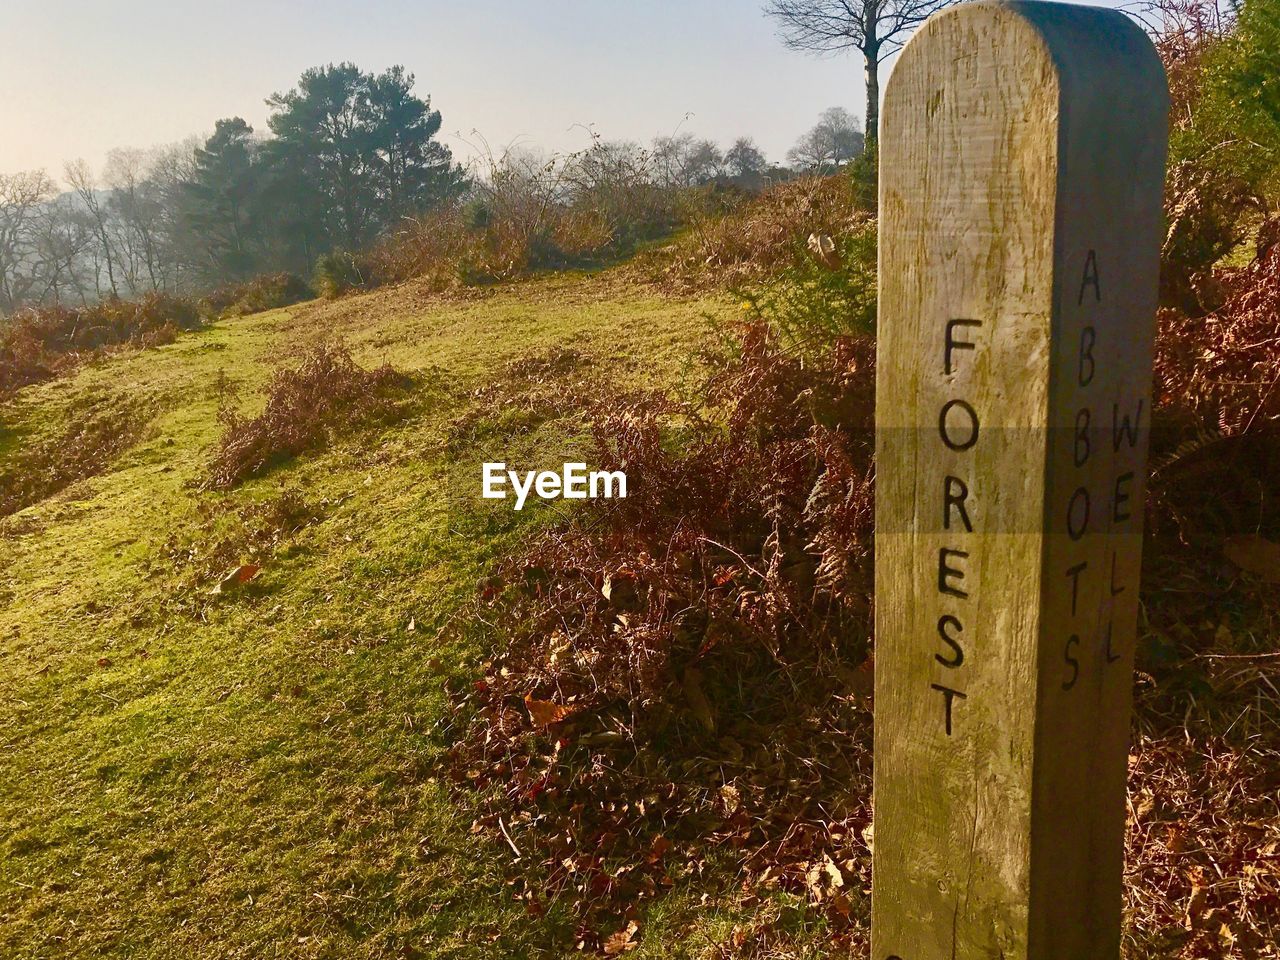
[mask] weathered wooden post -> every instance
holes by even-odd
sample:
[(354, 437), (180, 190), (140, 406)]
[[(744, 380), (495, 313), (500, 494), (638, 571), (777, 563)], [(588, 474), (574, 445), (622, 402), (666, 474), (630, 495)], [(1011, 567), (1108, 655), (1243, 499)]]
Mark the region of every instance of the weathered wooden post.
[(1125, 791), (1165, 150), (1167, 97), (1162, 68), (1146, 36), (1123, 15), (1104, 9), (1038, 2), (972, 2), (932, 16), (902, 52), (885, 96), (881, 144), (878, 396), (873, 960), (971, 960), (977, 958), (1096, 960), (1119, 957)]

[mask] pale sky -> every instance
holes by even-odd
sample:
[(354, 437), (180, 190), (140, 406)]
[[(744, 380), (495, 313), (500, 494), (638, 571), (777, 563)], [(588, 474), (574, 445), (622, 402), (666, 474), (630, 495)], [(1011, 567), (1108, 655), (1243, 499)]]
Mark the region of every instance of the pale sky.
[(497, 150), (514, 141), (552, 151), (585, 147), (588, 136), (574, 125), (591, 125), (607, 139), (648, 140), (680, 129), (726, 144), (739, 135), (751, 135), (774, 162), (831, 106), (843, 106), (864, 117), (862, 65), (856, 52), (820, 60), (784, 49), (759, 0), (161, 0), (0, 0), (0, 174), (41, 167), (59, 178), (65, 161), (82, 157), (97, 169), (112, 147), (150, 147), (210, 133), (217, 118), (239, 115), (265, 132), (268, 94), (290, 89), (304, 68), (346, 60), (377, 72), (398, 62), (416, 75), (416, 92), (443, 113), (442, 137), (461, 160), (472, 154), (473, 129)]

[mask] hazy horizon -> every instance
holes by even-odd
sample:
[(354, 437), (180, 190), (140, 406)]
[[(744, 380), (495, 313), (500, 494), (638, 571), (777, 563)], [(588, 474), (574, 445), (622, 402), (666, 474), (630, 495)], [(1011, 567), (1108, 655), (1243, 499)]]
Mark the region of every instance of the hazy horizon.
[(514, 142), (551, 152), (587, 146), (589, 126), (606, 139), (648, 141), (679, 129), (725, 144), (742, 135), (753, 137), (771, 161), (777, 162), (828, 106), (842, 106), (865, 118), (861, 57), (854, 52), (820, 59), (785, 50), (757, 0), (694, 0), (625, 6), (577, 0), (547, 0), (535, 6), (502, 0), (488, 4), (456, 5), (406, 0), (369, 0), (363, 3), (229, 0), (217, 6), (136, 0), (127, 13), (86, 0), (17, 0), (6, 17), (14, 42), (0, 63), (0, 84), (17, 94), (1, 103), (0, 174), (41, 168), (60, 180), (65, 162), (81, 158), (99, 170), (111, 148), (152, 148), (211, 133), (216, 119), (239, 116), (266, 133), (267, 96), (293, 87), (304, 68), (348, 60), (374, 72), (399, 63), (416, 76), (416, 92), (444, 114), (440, 138), (464, 161), (485, 141), (497, 152)]

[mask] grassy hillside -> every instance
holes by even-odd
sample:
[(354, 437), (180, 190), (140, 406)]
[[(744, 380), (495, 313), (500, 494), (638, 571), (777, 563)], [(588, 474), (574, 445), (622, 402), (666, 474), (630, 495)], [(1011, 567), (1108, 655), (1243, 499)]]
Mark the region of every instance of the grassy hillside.
[[(229, 319), (155, 349), (77, 355), (66, 376), (17, 391), (0, 411), (0, 957), (559, 957), (612, 951), (632, 956), (756, 960), (854, 954), (865, 947), (869, 860), (870, 666), (864, 631), (869, 526), (859, 534), (859, 459), (833, 463), (843, 498), (813, 498), (823, 487), (802, 469), (777, 477), (775, 453), (818, 469), (811, 428), (836, 411), (850, 434), (870, 426), (870, 369), (848, 343), (828, 357), (777, 353), (746, 329), (735, 362), (704, 370), (699, 351), (734, 316), (856, 317), (868, 304), (871, 228), (857, 220), (840, 238), (853, 270), (800, 273), (810, 299), (735, 303), (670, 273), (662, 296), (633, 267), (430, 295), (420, 283)], [(1144, 565), (1127, 831), (1125, 957), (1266, 957), (1277, 941), (1276, 625), (1273, 398), (1276, 250), (1222, 280), (1233, 298), (1210, 320), (1161, 312), (1155, 416), (1177, 426), (1161, 443)], [(326, 338), (341, 338), (366, 370), (387, 364), (408, 376), (373, 426), (339, 415), (331, 442), (225, 491), (208, 486), (228, 409), (243, 419), (271, 409), (262, 389)], [(585, 459), (584, 404), (599, 399), (595, 430), (614, 430), (629, 471), (666, 479), (565, 533), (561, 504), (531, 503), (523, 512), (480, 500), (481, 461), (499, 459), (525, 470)], [(844, 558), (853, 620), (829, 625), (861, 649), (803, 645), (778, 659), (767, 632), (729, 643), (712, 623), (741, 625), (776, 597), (815, 597), (816, 542)], [(688, 614), (645, 723), (617, 712), (630, 699), (557, 688), (561, 639), (572, 633), (575, 654), (561, 663), (598, 681), (596, 653), (633, 648), (629, 633)], [(777, 496), (806, 505), (783, 531), (806, 552), (770, 584), (762, 574)], [(541, 603), (548, 544), (559, 536), (585, 607)], [(725, 264), (752, 264), (765, 221), (724, 226)], [(1174, 444), (1211, 413), (1222, 424), (1260, 423), (1264, 428)], [(536, 710), (582, 707), (574, 733), (535, 719)], [(677, 387), (674, 405), (650, 407), (622, 387)], [(678, 410), (679, 429), (646, 431), (657, 411)], [(808, 503), (849, 507), (810, 517)], [(807, 616), (802, 639), (825, 636)], [(616, 611), (592, 620), (602, 595)]]
[[(96, 477), (78, 481), (3, 520), (0, 534), (0, 953), (5, 956), (462, 957), (559, 954), (566, 941), (557, 910), (533, 919), (507, 893), (497, 857), (470, 834), (470, 816), (436, 780), (432, 728), (442, 715), (445, 681), (466, 682), (484, 651), (436, 636), (495, 559), (555, 508), (480, 508), (477, 441), (459, 438), (449, 425), (470, 414), (468, 436), (532, 467), (557, 464), (566, 438), (532, 420), (477, 406), (476, 392), (515, 361), (556, 348), (575, 349), (596, 374), (628, 384), (681, 378), (712, 321), (734, 307), (723, 300), (669, 300), (609, 278), (560, 276), (442, 302), (405, 285), (330, 304), (311, 304), (229, 320), (158, 349), (124, 354), (22, 393), (2, 414), (0, 463), (11, 468), (24, 449), (57, 447), (74, 419), (125, 408), (139, 439)], [(251, 411), (272, 368), (323, 336), (342, 336), (366, 367), (385, 361), (415, 377), (399, 422), (363, 431), (226, 493), (199, 489), (229, 386)], [(648, 944), (634, 955), (669, 955), (689, 935), (679, 892), (650, 921)], [(215, 591), (228, 569), (248, 560), (262, 567), (256, 579)]]

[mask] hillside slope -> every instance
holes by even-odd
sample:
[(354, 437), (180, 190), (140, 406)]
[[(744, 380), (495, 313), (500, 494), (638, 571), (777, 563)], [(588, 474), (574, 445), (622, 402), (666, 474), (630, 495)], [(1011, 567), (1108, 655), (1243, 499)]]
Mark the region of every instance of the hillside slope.
[[(667, 300), (607, 276), (541, 279), (449, 301), (426, 298), (411, 285), (229, 320), (159, 349), (121, 355), (22, 394), (2, 413), (0, 467), (34, 444), (54, 442), (77, 416), (127, 406), (140, 438), (97, 476), (73, 484), (0, 521), (0, 954), (7, 956), (390, 957), (555, 955), (566, 943), (555, 912), (534, 920), (506, 894), (498, 861), (469, 835), (470, 817), (434, 778), (432, 728), (444, 710), (443, 681), (465, 679), (482, 651), (436, 632), (474, 591), (488, 564), (555, 507), (479, 512), (478, 453), (451, 440), (450, 423), (477, 408), (474, 393), (521, 358), (561, 347), (599, 376), (625, 385), (680, 379), (712, 321), (732, 308), (722, 300)], [(366, 367), (385, 361), (416, 377), (400, 421), (358, 433), (224, 494), (199, 489), (229, 384), (249, 410), (272, 369), (300, 347), (324, 336), (341, 336)], [(497, 412), (485, 432), (491, 448), (533, 466), (558, 465), (563, 436)], [(229, 567), (251, 561), (262, 569), (251, 582), (215, 590)]]

